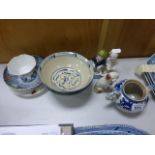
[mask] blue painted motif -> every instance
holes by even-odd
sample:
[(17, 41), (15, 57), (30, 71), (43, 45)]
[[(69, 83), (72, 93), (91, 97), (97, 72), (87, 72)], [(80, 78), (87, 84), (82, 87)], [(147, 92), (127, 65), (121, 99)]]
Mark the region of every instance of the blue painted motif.
[(132, 105), (133, 103), (129, 100), (125, 99), (123, 95), (122, 96), (120, 100), (120, 106), (124, 109), (131, 111)]
[(52, 82), (55, 83), (56, 86), (61, 89), (65, 90), (69, 90), (76, 89), (79, 85), (81, 81), (81, 76), (79, 72), (75, 69), (66, 67), (59, 69), (54, 72), (52, 76)]
[(126, 80), (121, 80), (120, 82), (115, 85), (114, 89), (117, 91), (121, 91), (121, 88), (124, 83)]
[(74, 134), (79, 135), (148, 135), (148, 133), (147, 132), (140, 129), (138, 129), (132, 126), (124, 124), (110, 124), (106, 125), (102, 125), (90, 126), (78, 127), (74, 128)]

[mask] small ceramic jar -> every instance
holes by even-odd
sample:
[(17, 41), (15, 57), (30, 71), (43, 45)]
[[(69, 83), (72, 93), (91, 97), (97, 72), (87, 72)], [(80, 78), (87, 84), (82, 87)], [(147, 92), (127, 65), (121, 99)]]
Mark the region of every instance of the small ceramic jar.
[(134, 113), (143, 111), (148, 102), (148, 92), (145, 86), (140, 82), (136, 80), (132, 80), (132, 79), (130, 80), (123, 80), (116, 84), (114, 88), (114, 91), (106, 96), (106, 98), (110, 100), (114, 103), (115, 103), (117, 107), (121, 110), (125, 112)]

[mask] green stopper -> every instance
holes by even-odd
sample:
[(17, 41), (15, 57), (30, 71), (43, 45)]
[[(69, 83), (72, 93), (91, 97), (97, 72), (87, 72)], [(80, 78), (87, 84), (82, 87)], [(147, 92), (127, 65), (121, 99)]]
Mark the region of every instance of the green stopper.
[(103, 58), (107, 58), (109, 55), (109, 53), (105, 50), (103, 49), (99, 51), (98, 54), (100, 56)]

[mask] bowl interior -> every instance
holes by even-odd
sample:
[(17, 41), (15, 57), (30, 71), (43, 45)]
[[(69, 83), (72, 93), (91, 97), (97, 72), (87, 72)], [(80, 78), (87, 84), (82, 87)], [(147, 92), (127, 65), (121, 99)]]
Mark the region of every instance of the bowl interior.
[(80, 55), (69, 54), (63, 55), (62, 56), (60, 52), (60, 55), (56, 56), (50, 56), (46, 59), (45, 60), (41, 66), (40, 75), (42, 81), (45, 85), (54, 90), (58, 92), (70, 92), (79, 90), (87, 86), (92, 80), (94, 74), (93, 71), (93, 67), (89, 64), (88, 60), (83, 57)]
[(130, 98), (134, 100), (142, 100), (146, 97), (147, 93), (147, 91), (145, 87), (144, 88), (143, 84), (138, 81), (134, 80), (130, 80), (126, 82), (124, 86), (124, 91), (126, 95)]
[(9, 73), (13, 75), (22, 75), (27, 74), (33, 70), (36, 65), (36, 61), (34, 57), (26, 54), (22, 54), (22, 55), (17, 56), (11, 59), (7, 66), (8, 68)]

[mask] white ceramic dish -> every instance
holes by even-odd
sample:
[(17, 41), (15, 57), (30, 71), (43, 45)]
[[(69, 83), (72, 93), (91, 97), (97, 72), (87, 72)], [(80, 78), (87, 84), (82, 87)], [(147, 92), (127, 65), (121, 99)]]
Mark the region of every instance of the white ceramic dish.
[(20, 75), (24, 75), (30, 73), (34, 69), (36, 65), (36, 61), (34, 57), (30, 55), (24, 54), (17, 56), (11, 59), (8, 64), (7, 67), (10, 74), (20, 76)]
[(42, 84), (41, 84), (37, 87), (32, 89), (26, 90), (17, 90), (13, 89), (14, 94), (21, 97), (26, 98), (31, 98), (39, 96), (43, 94), (47, 91), (46, 87)]
[(71, 52), (60, 52), (51, 55), (44, 59), (40, 66), (39, 73), (40, 78), (43, 83), (50, 89), (56, 92), (64, 94), (71, 94), (82, 90), (88, 86), (92, 81), (93, 80), (94, 72), (93, 67), (86, 58), (79, 54)]

